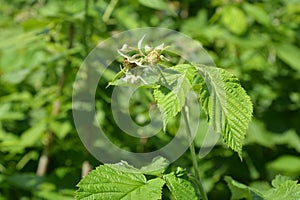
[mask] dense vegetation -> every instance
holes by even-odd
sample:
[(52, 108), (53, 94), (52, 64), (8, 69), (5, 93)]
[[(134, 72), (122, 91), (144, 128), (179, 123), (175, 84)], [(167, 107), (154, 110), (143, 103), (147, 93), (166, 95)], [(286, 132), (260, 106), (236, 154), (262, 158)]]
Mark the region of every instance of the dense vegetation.
[[(220, 141), (208, 155), (199, 161), (203, 183), (209, 199), (230, 199), (231, 191), (237, 191), (245, 195), (234, 195), (234, 199), (246, 198), (250, 199), (260, 194), (259, 190), (270, 191), (264, 196), (272, 199), (276, 193), (276, 187), (283, 183), (289, 188), (296, 187), (293, 182), (282, 176), (288, 176), (295, 180), (300, 179), (300, 137), (300, 86), (300, 0), (278, 0), (257, 1), (229, 0), (197, 1), (193, 0), (175, 1), (149, 1), (139, 0), (121, 1), (87, 0), (83, 1), (35, 0), (0, 0), (0, 86), (0, 199), (73, 199), (76, 185), (80, 181), (82, 172), (88, 165), (94, 168), (102, 164), (87, 152), (79, 138), (73, 123), (72, 110), (72, 93), (75, 76), (83, 60), (95, 46), (115, 33), (141, 27), (164, 27), (179, 31), (201, 42), (218, 66), (225, 69), (238, 77), (253, 102), (254, 117), (247, 132), (242, 153), (243, 161), (241, 162), (238, 155), (229, 149)], [(104, 124), (111, 140), (120, 146), (136, 152), (150, 151), (162, 146), (172, 138), (172, 134), (162, 134), (146, 143), (123, 135), (112, 121), (109, 110), (112, 87), (96, 94), (96, 106), (100, 123)], [(150, 102), (149, 98), (137, 98), (132, 100), (137, 102), (132, 111), (132, 118), (148, 117), (146, 104)], [(192, 157), (187, 153), (169, 167), (168, 172), (173, 171), (179, 166), (188, 172), (192, 170)], [(195, 138), (196, 149), (200, 148), (203, 139), (200, 133)], [(100, 82), (98, 87), (105, 88), (112, 77)], [(173, 131), (170, 125), (166, 131)], [(171, 179), (173, 174), (165, 174)], [(104, 169), (110, 168), (103, 164)], [(111, 70), (117, 72), (118, 68)]]

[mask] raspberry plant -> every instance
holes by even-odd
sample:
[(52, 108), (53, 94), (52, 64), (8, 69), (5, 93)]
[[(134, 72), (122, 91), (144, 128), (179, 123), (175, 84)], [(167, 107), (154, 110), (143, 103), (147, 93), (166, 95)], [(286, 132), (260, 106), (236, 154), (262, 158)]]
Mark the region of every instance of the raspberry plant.
[[(117, 86), (130, 85), (146, 86), (151, 91), (154, 98), (162, 115), (163, 125), (163, 130), (166, 131), (166, 127), (169, 121), (181, 112), (186, 126), (186, 133), (188, 140), (192, 139), (188, 116), (188, 110), (186, 99), (188, 92), (192, 91), (198, 94), (201, 105), (207, 116), (207, 120), (212, 126), (214, 131), (221, 134), (226, 145), (238, 154), (242, 160), (242, 147), (248, 125), (252, 117), (252, 104), (250, 99), (240, 84), (238, 79), (232, 74), (224, 69), (186, 62), (180, 64), (172, 63), (163, 44), (153, 48), (147, 45), (142, 48), (143, 37), (138, 43), (137, 48), (128, 46), (126, 43), (117, 51), (124, 59), (120, 71), (109, 84)], [(207, 199), (201, 180), (199, 170), (194, 144), (193, 143), (189, 146), (194, 170), (193, 174), (189, 174), (186, 170), (179, 167), (174, 171), (166, 174), (166, 170), (169, 164), (165, 158), (161, 157), (155, 158), (150, 165), (138, 169), (130, 165), (124, 161), (114, 164), (105, 164), (100, 166), (80, 181), (76, 195), (76, 199), (162, 199), (162, 188), (166, 186), (174, 199)]]

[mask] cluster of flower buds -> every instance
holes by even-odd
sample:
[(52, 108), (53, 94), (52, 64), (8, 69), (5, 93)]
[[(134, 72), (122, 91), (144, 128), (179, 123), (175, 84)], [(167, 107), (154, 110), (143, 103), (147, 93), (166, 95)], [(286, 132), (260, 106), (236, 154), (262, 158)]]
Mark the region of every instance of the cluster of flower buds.
[(131, 69), (137, 66), (143, 67), (146, 66), (152, 66), (157, 64), (157, 63), (162, 60), (167, 61), (169, 60), (162, 55), (161, 54), (166, 48), (163, 43), (154, 48), (150, 47), (149, 45), (145, 45), (144, 49), (143, 47), (142, 49), (142, 43), (145, 37), (144, 35), (139, 41), (138, 44), (138, 48), (131, 47), (126, 44), (123, 45), (121, 49), (118, 49), (118, 52), (123, 58), (124, 56), (123, 67), (127, 69)]

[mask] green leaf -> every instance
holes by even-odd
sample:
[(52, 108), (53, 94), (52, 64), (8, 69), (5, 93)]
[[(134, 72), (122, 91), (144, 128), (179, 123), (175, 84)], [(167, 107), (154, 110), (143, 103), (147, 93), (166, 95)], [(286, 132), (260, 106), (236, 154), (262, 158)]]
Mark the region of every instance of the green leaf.
[(300, 56), (299, 58), (300, 53), (300, 49), (295, 46), (291, 44), (287, 44), (286, 43), (276, 46), (276, 48), (277, 54), (280, 59), (289, 65), (294, 69), (299, 72), (300, 72), (300, 64), (299, 66), (300, 60)]
[(145, 176), (141, 173), (121, 170), (118, 166), (118, 164), (110, 164), (106, 165), (102, 165), (94, 170), (88, 175), (81, 180), (78, 185), (79, 188), (76, 192), (76, 199), (95, 199), (104, 200), (111, 199), (132, 200), (157, 199), (161, 199), (161, 189), (165, 182), (161, 178), (157, 178), (147, 181)]
[(207, 17), (207, 10), (203, 9), (202, 9), (198, 11), (197, 16), (187, 18), (183, 24), (182, 23), (181, 32), (182, 32), (192, 37), (195, 37), (203, 34), (202, 30), (200, 33), (199, 28), (203, 29), (203, 32), (207, 27), (208, 20)]
[(300, 148), (299, 143), (300, 145), (300, 139), (295, 130), (291, 129), (284, 132), (280, 134), (275, 134), (271, 132), (270, 132), (266, 129), (265, 124), (259, 121), (254, 119), (255, 120), (252, 120), (250, 124), (247, 132), (249, 133), (247, 137), (247, 144), (258, 144), (269, 148), (273, 148), (277, 145), (285, 145), (290, 148), (294, 148), (299, 154), (300, 152)]
[(197, 70), (193, 65), (187, 64), (181, 64), (177, 65), (169, 68), (172, 69), (180, 73), (180, 74), (184, 74), (187, 79), (188, 79), (191, 83), (194, 77), (197, 72)]
[(227, 176), (226, 175), (225, 179), (232, 194), (231, 199), (232, 200), (244, 199), (249, 200), (255, 199), (256, 200), (263, 200), (263, 195), (258, 191), (249, 187), (234, 180), (231, 177)]
[(61, 140), (65, 138), (67, 134), (71, 132), (72, 128), (73, 127), (69, 124), (71, 123), (66, 122), (62, 123), (54, 120), (52, 121), (50, 121), (49, 126), (51, 129), (60, 140), (61, 138)]
[(36, 195), (41, 199), (48, 200), (59, 199), (70, 200), (74, 200), (74, 191), (53, 191), (45, 190), (41, 190), (36, 193)]
[(243, 11), (237, 7), (233, 6), (225, 6), (222, 11), (222, 21), (225, 26), (226, 27), (233, 33), (240, 35), (244, 34), (247, 30), (247, 20), (245, 15)]
[(272, 186), (273, 184), (274, 188), (270, 189), (264, 196), (266, 200), (296, 200), (300, 199), (300, 185), (296, 183), (298, 181), (288, 180), (290, 178), (278, 175), (272, 182)]
[(290, 178), (285, 176), (279, 175), (278, 174), (275, 178), (275, 179), (272, 180), (272, 186), (275, 187), (281, 187), (279, 186), (289, 180), (292, 180)]
[(9, 83), (14, 84), (19, 84), (31, 73), (32, 69), (28, 68), (23, 68), (25, 69), (20, 69), (10, 72), (7, 73), (3, 75), (3, 80)]
[(280, 173), (284, 173), (287, 175), (291, 176), (295, 176), (299, 175), (300, 164), (300, 160), (299, 156), (285, 155), (283, 155), (273, 161), (269, 163), (267, 167), (272, 171), (274, 171)]
[(152, 1), (144, 0), (139, 0), (139, 3), (147, 7), (159, 10), (168, 10), (168, 7), (165, 1), (163, 0), (150, 0)]
[(143, 21), (138, 20), (139, 17), (137, 13), (132, 11), (131, 7), (127, 6), (123, 6), (116, 9), (114, 13), (115, 17), (120, 24), (121, 25), (125, 27), (123, 28), (130, 29), (138, 28), (144, 25), (143, 22)]
[(111, 85), (118, 85), (117, 82), (125, 73), (125, 70), (127, 69), (123, 68), (114, 76), (114, 77), (111, 82), (109, 82), (107, 86), (106, 87), (106, 88), (110, 86)]
[(122, 161), (117, 164), (111, 165), (109, 166), (119, 171), (129, 172), (134, 173), (141, 173), (149, 175), (160, 176), (165, 170), (168, 166), (169, 165), (169, 161), (163, 157), (159, 156), (153, 159), (151, 163), (138, 169), (130, 165), (125, 161)]
[(191, 183), (189, 181), (182, 178), (177, 177), (174, 173), (171, 173), (164, 176), (164, 177), (167, 186), (176, 200), (187, 200), (185, 199), (192, 200), (197, 200), (198, 198), (196, 194), (195, 190)]
[(42, 120), (42, 121), (31, 127), (24, 132), (22, 134), (20, 138), (19, 145), (18, 143), (19, 148), (23, 148), (35, 146), (41, 139), (42, 135), (46, 132), (47, 128), (45, 121)]
[(296, 181), (290, 180), (290, 178), (283, 176), (279, 175), (278, 174), (272, 182), (272, 186), (275, 188), (272, 188), (267, 191), (263, 189), (255, 189), (251, 187), (249, 187), (234, 180), (230, 177), (225, 177), (225, 181), (226, 181), (232, 193), (232, 197), (231, 198), (232, 200), (245, 198), (247, 200), (255, 200), (259, 199), (264, 200), (296, 200), (300, 199), (300, 185), (296, 183), (298, 182)]
[(36, 174), (30, 173), (23, 173), (21, 174), (19, 173), (14, 174), (14, 175), (7, 177), (7, 182), (14, 185), (16, 187), (18, 187), (27, 190), (31, 189), (32, 190), (37, 190), (40, 184), (46, 182), (46, 178), (41, 176), (37, 176)]
[(185, 102), (185, 98), (187, 94), (190, 90), (191, 86), (188, 79), (186, 78), (187, 74), (185, 73), (183, 74), (178, 74), (177, 76), (171, 75), (164, 78), (168, 81), (168, 88), (161, 86), (155, 89), (153, 93), (155, 99), (162, 114), (163, 122), (163, 127), (164, 131), (165, 131), (168, 121), (177, 115), (181, 110)]
[(200, 94), (200, 101), (204, 110), (207, 112), (210, 122), (216, 132), (221, 133), (223, 138), (228, 146), (239, 154), (240, 158), (241, 158), (243, 142), (246, 134), (247, 129), (252, 117), (252, 112), (253, 110), (250, 98), (240, 84), (238, 80), (234, 75), (223, 69), (201, 65), (198, 65), (197, 68), (202, 76), (203, 78), (201, 83), (201, 79), (198, 87), (195, 87)]
[(254, 18), (257, 22), (261, 23), (261, 24), (266, 26), (270, 24), (270, 19), (268, 15), (267, 11), (257, 5), (244, 2), (243, 5), (243, 7), (247, 13), (249, 15)]
[(162, 157), (155, 157), (152, 162), (149, 165), (145, 166), (144, 166), (139, 170), (145, 174), (150, 175), (156, 175), (158, 176), (162, 174), (168, 166), (170, 164), (168, 160)]
[(0, 110), (0, 120), (20, 120), (24, 118), (24, 114), (21, 112), (12, 111), (12, 104), (10, 103), (2, 103), (1, 101)]

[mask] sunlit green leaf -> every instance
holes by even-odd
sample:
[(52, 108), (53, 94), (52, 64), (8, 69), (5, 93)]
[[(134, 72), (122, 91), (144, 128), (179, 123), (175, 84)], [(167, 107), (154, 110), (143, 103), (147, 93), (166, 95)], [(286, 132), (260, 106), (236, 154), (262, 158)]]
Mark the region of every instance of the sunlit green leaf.
[(281, 44), (276, 47), (276, 50), (279, 58), (281, 59), (291, 67), (297, 71), (300, 72), (300, 64), (299, 66), (300, 60), (300, 49), (297, 47), (291, 44), (289, 44), (283, 43), (285, 44)]
[(243, 7), (248, 14), (252, 17), (258, 22), (264, 25), (269, 25), (270, 21), (269, 15), (268, 15), (267, 11), (263, 9), (263, 8), (258, 5), (252, 4), (245, 2), (244, 4), (243, 2)]
[(296, 183), (298, 181), (288, 180), (288, 178), (280, 176), (276, 176), (276, 177), (272, 182), (272, 184), (274, 188), (270, 189), (264, 196), (266, 200), (296, 200), (300, 199), (300, 185)]
[(191, 88), (191, 86), (188, 79), (186, 78), (186, 74), (181, 74), (183, 75), (171, 76), (172, 77), (169, 81), (169, 77), (167, 75), (166, 80), (168, 81), (168, 85), (164, 86), (161, 86), (154, 90), (153, 94), (155, 99), (157, 102), (159, 108), (162, 113), (163, 117), (163, 121), (164, 131), (169, 120), (177, 115), (181, 110), (184, 105), (186, 96), (189, 91)]
[(145, 174), (150, 175), (156, 175), (158, 176), (162, 174), (168, 166), (170, 164), (169, 161), (162, 157), (155, 157), (152, 162), (149, 165), (145, 166), (144, 166), (139, 170)]
[(255, 189), (251, 187), (249, 187), (234, 180), (230, 177), (225, 177), (225, 181), (226, 181), (230, 189), (232, 194), (231, 198), (232, 200), (236, 200), (245, 198), (247, 200), (252, 200), (256, 199), (261, 200), (296, 200), (300, 198), (300, 185), (295, 181), (290, 180), (290, 178), (278, 175), (275, 178), (272, 182), (272, 186), (274, 187), (266, 191), (260, 188)]
[(235, 6), (224, 6), (222, 12), (222, 21), (225, 26), (226, 27), (232, 32), (238, 35), (242, 35), (243, 34), (247, 31), (247, 28), (248, 26), (246, 17), (243, 11), (237, 7)]
[(195, 190), (191, 183), (191, 182), (176, 176), (174, 173), (171, 173), (164, 176), (164, 177), (167, 186), (176, 200), (184, 200), (188, 199), (191, 200), (195, 200), (199, 199), (196, 194)]
[(211, 124), (212, 124), (215, 132), (222, 134), (224, 140), (227, 145), (241, 156), (243, 143), (247, 129), (252, 117), (252, 110), (253, 110), (251, 101), (249, 97), (241, 86), (238, 80), (235, 76), (224, 69), (199, 65), (197, 68), (203, 77), (203, 81), (199, 83), (200, 87), (199, 86), (200, 99), (202, 106), (207, 113)]
[(161, 190), (164, 183), (163, 179), (158, 178), (147, 181), (145, 176), (142, 173), (125, 171), (119, 170), (112, 167), (114, 165), (103, 165), (95, 169), (88, 175), (82, 179), (78, 185), (79, 188), (76, 193), (76, 199), (104, 199), (102, 200), (111, 199), (116, 199), (129, 200), (134, 199), (138, 200), (149, 199), (157, 200), (161, 198)]
[(268, 164), (268, 169), (269, 169), (278, 173), (283, 173), (290, 176), (296, 176), (299, 174), (300, 164), (300, 160), (299, 156), (285, 155), (282, 156), (269, 163)]
[(159, 10), (167, 10), (168, 8), (168, 7), (165, 1), (163, 0), (154, 0), (150, 1), (144, 0), (139, 0), (139, 3), (147, 7)]

